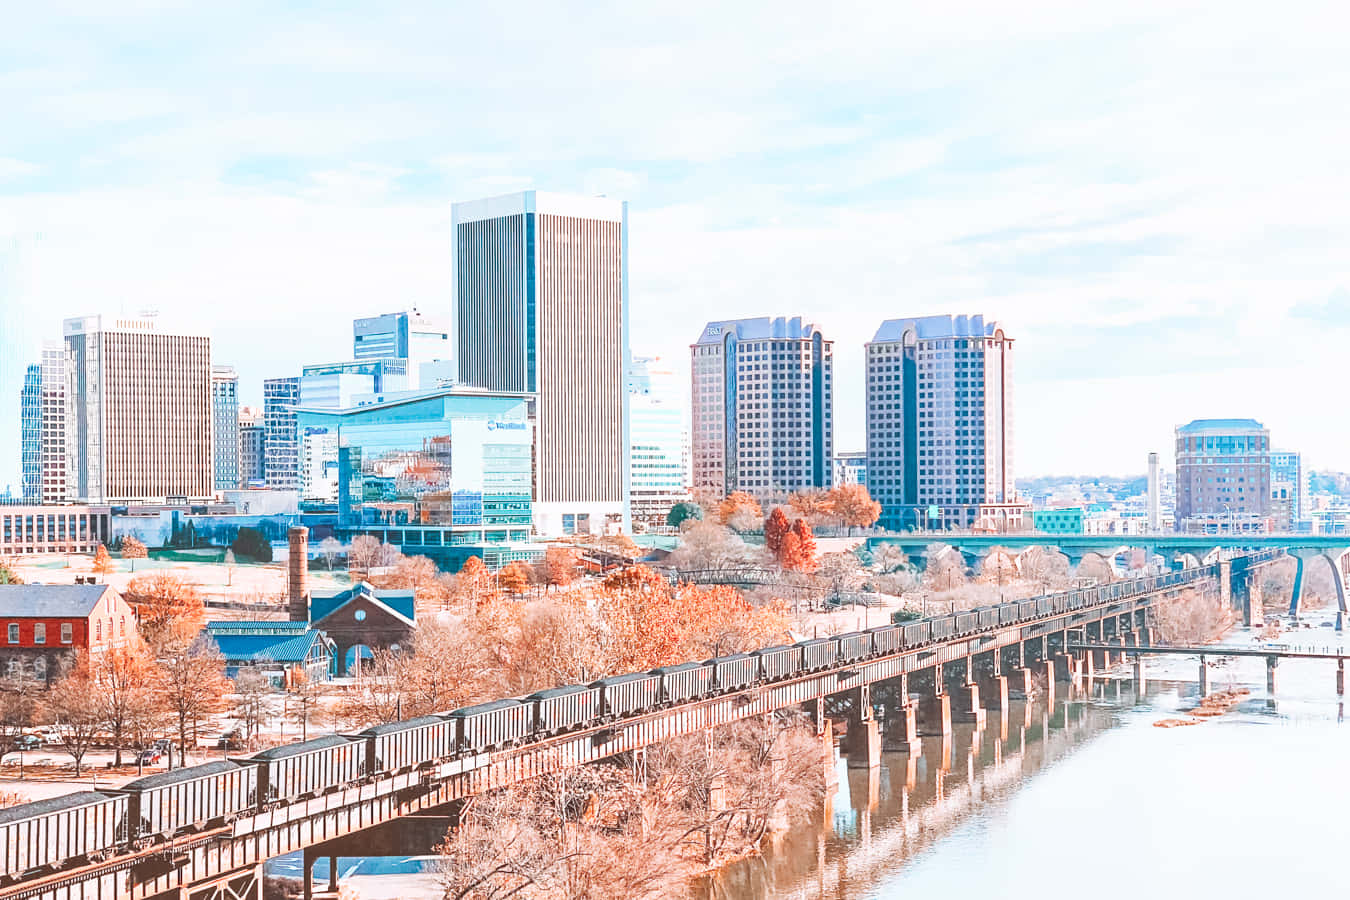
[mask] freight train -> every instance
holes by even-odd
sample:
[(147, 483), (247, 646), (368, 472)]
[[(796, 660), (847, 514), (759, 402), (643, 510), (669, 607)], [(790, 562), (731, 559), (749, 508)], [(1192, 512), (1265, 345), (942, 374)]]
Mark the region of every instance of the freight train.
[(857, 632), (615, 676), (375, 727), (353, 734), (337, 734), (266, 750), (245, 758), (223, 760), (140, 778), (117, 789), (77, 793), (0, 810), (0, 884), (166, 842), (182, 836), (202, 833), (279, 805), (321, 796), (359, 783), (600, 726), (653, 711), (889, 655), (1177, 585), (1214, 574), (1215, 567), (1202, 567), (990, 606)]

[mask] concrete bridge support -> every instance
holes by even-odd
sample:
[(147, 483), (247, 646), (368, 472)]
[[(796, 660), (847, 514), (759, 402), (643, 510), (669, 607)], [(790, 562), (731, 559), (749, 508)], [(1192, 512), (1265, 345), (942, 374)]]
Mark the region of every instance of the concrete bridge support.
[(1337, 608), (1336, 631), (1342, 631), (1350, 615), (1350, 610), (1347, 610), (1347, 593), (1342, 564), (1343, 559), (1350, 553), (1350, 548), (1326, 550), (1321, 550), (1306, 548), (1297, 548), (1291, 551), (1296, 560), (1296, 570), (1289, 611), (1290, 618), (1297, 618), (1304, 587), (1305, 561), (1320, 560), (1325, 562), (1331, 570), (1333, 586), (1337, 596)]
[(851, 767), (872, 769), (880, 766), (881, 740), (880, 730), (873, 711), (870, 689), (869, 685), (862, 685), (857, 690), (854, 712), (848, 722), (848, 763)]
[(1266, 658), (1267, 676), (1267, 693), (1273, 696), (1277, 689), (1277, 671), (1279, 659), (1277, 656), (1270, 656)]

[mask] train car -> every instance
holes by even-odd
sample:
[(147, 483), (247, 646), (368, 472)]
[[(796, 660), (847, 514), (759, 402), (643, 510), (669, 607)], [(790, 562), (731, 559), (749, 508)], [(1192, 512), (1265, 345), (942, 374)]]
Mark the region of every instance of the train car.
[(925, 619), (903, 625), (903, 631), (904, 635), (903, 644), (906, 649), (912, 649), (927, 643), (934, 637), (932, 620)]
[(455, 724), (441, 716), (423, 716), (408, 720), (375, 726), (355, 735), (356, 739), (365, 741), (367, 774), (389, 773), (412, 769), (423, 763), (454, 756), (456, 744)]
[(526, 702), (534, 706), (534, 729), (540, 736), (550, 736), (570, 731), (599, 719), (602, 713), (602, 692), (600, 688), (581, 684), (575, 684), (539, 691), (527, 697)]
[(998, 627), (1000, 620), (999, 608), (992, 606), (978, 608), (980, 609), (975, 610), (978, 617), (978, 628), (981, 630), (990, 630)]
[(800, 642), (796, 645), (802, 649), (802, 663), (805, 671), (818, 671), (834, 664), (839, 659), (838, 640), (834, 638), (820, 638)]
[(359, 780), (365, 772), (366, 742), (339, 735), (329, 735), (308, 741), (265, 750), (239, 762), (246, 764), (253, 763), (258, 767), (258, 788), (260, 804), (318, 796), (343, 787)]
[(458, 753), (481, 753), (513, 745), (528, 738), (532, 734), (534, 713), (533, 705), (514, 698), (488, 702), (446, 713), (445, 717), (456, 722), (457, 746)]
[(226, 760), (218, 760), (196, 766), (174, 770), (141, 778), (126, 784), (116, 791), (129, 799), (127, 837), (139, 844), (230, 822), (242, 814), (254, 812), (258, 801), (258, 766)]
[(998, 604), (999, 620), (999, 624), (1002, 626), (1012, 625), (1017, 621), (1018, 605), (1014, 602)]
[(889, 655), (900, 651), (904, 645), (905, 628), (898, 625), (885, 625), (869, 629), (867, 633), (870, 637), (872, 642), (872, 652), (877, 655)]
[(128, 798), (124, 795), (86, 791), (45, 799), (0, 810), (0, 883), (12, 883), (59, 864), (102, 859), (126, 841)]
[(759, 659), (761, 677), (767, 681), (773, 681), (799, 674), (803, 670), (801, 649), (799, 645), (779, 645), (753, 651), (751, 655)]
[(744, 689), (756, 681), (759, 671), (759, 663), (757, 658), (751, 654), (742, 653), (706, 660), (705, 664), (713, 667), (715, 688), (720, 692), (726, 692)]
[(1055, 610), (1053, 597), (1047, 596), (1037, 598), (1037, 616), (1051, 615)]
[(623, 675), (612, 676), (593, 683), (592, 687), (599, 687), (602, 692), (604, 717), (615, 718), (637, 714), (656, 708), (660, 701), (661, 680), (659, 675), (647, 673), (632, 673)]
[(680, 664), (660, 667), (652, 670), (652, 674), (661, 676), (662, 686), (662, 702), (666, 705), (671, 705), (701, 698), (710, 695), (713, 689), (714, 667), (708, 663), (689, 662)]
[(955, 613), (954, 620), (954, 630), (957, 635), (965, 635), (976, 631), (979, 623), (979, 617), (977, 613), (973, 611), (964, 611)]
[(871, 654), (872, 650), (870, 633), (864, 632), (855, 632), (842, 635), (838, 638), (839, 652), (839, 659), (844, 662), (852, 662), (862, 659)]
[(1037, 614), (1037, 599), (1033, 598), (1032, 599), (1022, 600), (1017, 603), (1017, 613), (1019, 621), (1026, 621), (1035, 618)]
[(954, 636), (956, 632), (956, 617), (954, 613), (935, 617), (929, 621), (930, 634), (928, 638), (932, 641), (939, 641)]

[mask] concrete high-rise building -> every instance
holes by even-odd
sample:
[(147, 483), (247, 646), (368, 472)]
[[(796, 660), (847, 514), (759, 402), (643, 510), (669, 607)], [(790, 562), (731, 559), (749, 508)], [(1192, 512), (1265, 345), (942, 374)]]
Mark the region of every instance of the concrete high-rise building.
[(1161, 529), (1161, 490), (1159, 464), (1159, 455), (1155, 452), (1149, 452), (1148, 457), (1147, 486), (1147, 526), (1150, 533), (1158, 533)]
[(40, 440), (41, 444), (41, 482), (40, 501), (44, 504), (64, 503), (68, 498), (66, 427), (67, 405), (67, 372), (65, 347), (59, 344), (48, 344), (43, 347), (41, 366), (41, 388), (40, 392), (41, 412)]
[(212, 372), (214, 475), (216, 491), (235, 490), (240, 484), (239, 454), (240, 450), (238, 389), (238, 378), (234, 368), (227, 366), (214, 366)]
[(1271, 514), (1271, 457), (1269, 431), (1255, 419), (1199, 419), (1176, 428), (1176, 529), (1187, 532), (1261, 532), (1269, 529)]
[(627, 204), (619, 201), (531, 191), (452, 205), (452, 226), (455, 243), (457, 372), (462, 383), (494, 391), (535, 394), (535, 526), (540, 533), (596, 532), (629, 525), (628, 394), (624, 387), (625, 366), (629, 358)]
[(883, 509), (880, 525), (891, 528), (972, 528), (999, 531), (1023, 529), (1026, 507), (1016, 496), (1013, 463), (1013, 342), (998, 323), (979, 316), (942, 315), (884, 321), (866, 348), (867, 488)]
[(692, 346), (692, 433), (694, 490), (723, 496), (739, 489), (763, 500), (776, 500), (796, 491), (830, 487), (833, 479), (833, 348), (815, 325), (781, 317), (710, 322)]
[(214, 492), (214, 461), (212, 436), (211, 348), (208, 336), (161, 331), (153, 319), (118, 319), (93, 316), (64, 321), (67, 370), (66, 435), (69, 499), (92, 504), (127, 503), (161, 503), (171, 500), (208, 500)]
[(41, 502), (42, 468), (41, 428), (42, 424), (41, 401), (41, 364), (32, 364), (27, 367), (20, 396), (21, 418), (20, 424), (21, 450), (21, 498), (25, 503), (36, 504)]
[(238, 488), (257, 488), (264, 487), (266, 483), (265, 461), (266, 455), (266, 432), (262, 412), (256, 408), (242, 407), (239, 416), (239, 458), (240, 476)]
[(300, 377), (265, 379), (263, 421), (265, 433), (264, 458), (264, 473), (266, 488), (274, 490), (298, 490), (300, 485), (300, 442), (297, 426), (296, 410), (300, 402)]
[(1303, 467), (1299, 451), (1275, 450), (1271, 452), (1271, 480), (1272, 502), (1280, 507), (1280, 530), (1301, 531), (1305, 522), (1310, 529), (1311, 511), (1308, 504), (1309, 474)]
[(834, 471), (833, 482), (834, 486), (855, 485), (867, 486), (867, 457), (865, 451), (845, 451), (836, 453), (834, 460)]
[[(358, 319), (353, 322), (353, 359), (360, 361), (394, 359), (406, 361), (407, 389), (413, 390), (434, 388), (438, 379), (453, 379), (453, 353), (449, 323), (424, 315), (415, 309)], [(377, 392), (406, 389), (390, 385), (376, 388)]]
[(681, 381), (670, 366), (658, 358), (634, 357), (629, 367), (626, 384), (629, 395), (630, 427), (630, 503), (633, 521), (663, 526), (674, 504), (690, 498), (688, 470), (689, 441), (688, 422), (682, 398)]

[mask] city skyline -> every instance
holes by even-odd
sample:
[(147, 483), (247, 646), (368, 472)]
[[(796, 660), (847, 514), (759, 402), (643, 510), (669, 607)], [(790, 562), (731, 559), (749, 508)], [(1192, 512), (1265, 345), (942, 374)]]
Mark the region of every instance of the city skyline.
[[(450, 203), (524, 188), (608, 194), (631, 202), (633, 351), (681, 362), (689, 333), (708, 320), (764, 316), (785, 308), (822, 325), (836, 345), (836, 450), (863, 448), (863, 345), (880, 320), (980, 309), (1019, 335), (1018, 474), (1142, 471), (1150, 449), (1171, 457), (1172, 428), (1199, 416), (1251, 416), (1267, 424), (1279, 444), (1302, 449), (1308, 468), (1342, 468), (1337, 423), (1294, 385), (1314, 382), (1350, 333), (1350, 294), (1336, 258), (1350, 211), (1321, 199), (1344, 192), (1339, 153), (1348, 125), (1326, 114), (1350, 82), (1330, 32), (1297, 3), (1276, 22), (1239, 8), (1219, 20), (1172, 8), (984, 10), (981, 15), (901, 10), (828, 24), (803, 43), (791, 14), (764, 23), (764, 46), (787, 48), (781, 66), (730, 51), (745, 11), (721, 9), (717, 31), (628, 10), (606, 30), (586, 15), (564, 22), (546, 8), (511, 27), (526, 62), (473, 93), (455, 89), (502, 25), (493, 11), (429, 11), (400, 24), (358, 10), (317, 29), (297, 14), (277, 13), (268, 43), (256, 44), (257, 15), (246, 9), (205, 29), (174, 10), (87, 12), (106, 38), (58, 53), (58, 23), (38, 9), (20, 10), (7, 34), (0, 86), (15, 125), (0, 155), (0, 329), (0, 484), (19, 489), (19, 395), (24, 371), (68, 316), (156, 308), (213, 337), (213, 358), (239, 369), (242, 404), (261, 405), (261, 381), (344, 356), (352, 319), (413, 306), (440, 317), (452, 312)], [(183, 37), (173, 48), (124, 58), (116, 48), (136, 37), (153, 45), (157, 28)], [(1090, 414), (1099, 427), (1090, 454), (1074, 439), (1072, 422)], [(435, 33), (460, 33), (455, 55), (444, 54)], [(352, 95), (341, 117), (317, 96)], [(606, 71), (616, 63), (632, 71), (616, 92)], [(593, 62), (574, 58), (568, 36), (588, 44)], [(553, 73), (545, 86), (524, 77), (536, 65)], [(212, 54), (194, 43), (210, 32)]]

